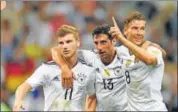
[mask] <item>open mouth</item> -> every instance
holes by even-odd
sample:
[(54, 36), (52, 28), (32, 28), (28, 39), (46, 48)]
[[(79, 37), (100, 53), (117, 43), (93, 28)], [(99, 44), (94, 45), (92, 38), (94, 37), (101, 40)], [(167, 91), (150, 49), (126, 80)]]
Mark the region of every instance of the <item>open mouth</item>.
[(105, 54), (105, 52), (101, 52), (103, 51), (99, 52), (99, 53), (102, 58)]

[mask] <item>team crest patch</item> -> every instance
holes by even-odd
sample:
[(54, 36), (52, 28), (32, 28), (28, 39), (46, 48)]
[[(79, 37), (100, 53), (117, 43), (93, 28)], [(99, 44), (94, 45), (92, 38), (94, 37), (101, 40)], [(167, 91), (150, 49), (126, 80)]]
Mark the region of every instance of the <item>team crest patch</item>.
[(118, 66), (114, 68), (114, 73), (117, 77), (120, 73), (121, 71), (121, 66)]
[(78, 77), (77, 79), (80, 84), (84, 84), (86, 79), (86, 75), (84, 73), (80, 73), (79, 72)]

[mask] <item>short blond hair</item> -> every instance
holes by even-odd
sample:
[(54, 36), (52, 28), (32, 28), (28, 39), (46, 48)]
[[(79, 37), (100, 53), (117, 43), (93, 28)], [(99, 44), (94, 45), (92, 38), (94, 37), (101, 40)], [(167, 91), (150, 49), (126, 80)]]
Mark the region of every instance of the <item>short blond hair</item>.
[(127, 16), (125, 20), (124, 21), (124, 27), (127, 27), (129, 23), (130, 23), (134, 20), (142, 20), (146, 21), (146, 19), (144, 15), (137, 11), (136, 11), (134, 12), (133, 12)]
[(77, 29), (75, 27), (68, 25), (63, 25), (59, 28), (58, 29), (56, 35), (58, 37), (62, 37), (68, 34), (73, 34), (75, 39), (78, 40), (79, 40), (79, 35)]

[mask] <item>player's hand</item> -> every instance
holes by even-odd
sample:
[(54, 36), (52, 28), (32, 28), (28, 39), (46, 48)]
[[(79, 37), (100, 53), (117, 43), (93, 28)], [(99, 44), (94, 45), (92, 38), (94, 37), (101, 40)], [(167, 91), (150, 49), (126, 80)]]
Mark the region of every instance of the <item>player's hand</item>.
[(121, 32), (119, 27), (118, 26), (116, 21), (114, 17), (112, 17), (113, 24), (114, 26), (110, 28), (110, 29), (109, 33), (113, 36), (111, 37), (116, 37), (117, 39), (122, 38), (123, 38), (123, 34)]
[(72, 70), (65, 66), (66, 67), (61, 67), (62, 74), (61, 72), (62, 86), (65, 88), (69, 88), (73, 87), (73, 80), (75, 80), (74, 74), (73, 74)]
[(61, 72), (62, 86), (65, 88), (71, 88), (73, 85), (73, 79), (75, 79), (75, 78), (72, 72), (69, 68), (67, 64), (65, 63), (65, 59), (62, 57), (61, 52), (59, 47), (55, 47), (51, 48), (52, 57), (53, 61), (54, 61), (60, 66), (61, 70), (62, 74)]
[(24, 106), (24, 102), (22, 101), (16, 101), (13, 107), (13, 111), (18, 111), (25, 110)]

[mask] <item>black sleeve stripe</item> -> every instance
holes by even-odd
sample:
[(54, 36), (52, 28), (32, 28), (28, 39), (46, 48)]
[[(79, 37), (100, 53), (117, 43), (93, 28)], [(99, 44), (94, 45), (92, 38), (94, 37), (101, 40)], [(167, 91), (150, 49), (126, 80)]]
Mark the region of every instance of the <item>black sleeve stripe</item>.
[(81, 63), (91, 67), (94, 67), (91, 65), (86, 63), (86, 61), (80, 58), (78, 58), (78, 61), (81, 62)]
[(53, 61), (49, 61), (47, 62), (43, 62), (44, 64), (51, 65), (57, 65), (57, 63)]

